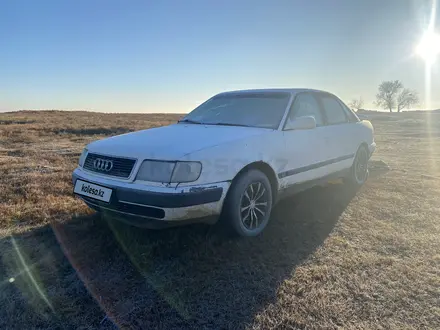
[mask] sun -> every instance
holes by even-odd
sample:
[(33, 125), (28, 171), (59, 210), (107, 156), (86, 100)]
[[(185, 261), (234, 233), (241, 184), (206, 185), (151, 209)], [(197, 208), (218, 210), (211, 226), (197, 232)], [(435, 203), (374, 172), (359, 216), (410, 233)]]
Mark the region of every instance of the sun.
[(433, 64), (437, 58), (440, 54), (440, 35), (435, 33), (432, 31), (427, 31), (423, 36), (416, 50), (418, 55), (422, 57), (426, 62), (428, 64)]

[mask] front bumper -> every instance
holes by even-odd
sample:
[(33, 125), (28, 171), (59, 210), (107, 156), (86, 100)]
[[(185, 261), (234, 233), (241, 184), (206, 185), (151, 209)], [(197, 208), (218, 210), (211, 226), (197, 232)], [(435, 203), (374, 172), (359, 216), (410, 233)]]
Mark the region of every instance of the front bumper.
[(110, 202), (108, 203), (76, 194), (90, 207), (112, 217), (137, 226), (148, 227), (163, 227), (190, 222), (214, 222), (220, 214), (227, 191), (230, 185), (229, 181), (204, 185), (180, 187), (148, 186), (131, 182), (123, 182), (94, 175), (79, 168), (73, 171), (72, 179), (74, 186), (77, 179), (86, 181), (109, 188), (113, 190)]

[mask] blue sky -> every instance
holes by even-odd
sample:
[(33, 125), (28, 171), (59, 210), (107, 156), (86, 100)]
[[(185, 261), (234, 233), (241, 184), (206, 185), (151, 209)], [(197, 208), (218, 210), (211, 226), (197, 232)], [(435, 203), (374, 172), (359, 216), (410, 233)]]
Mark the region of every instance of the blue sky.
[[(0, 8), (0, 110), (37, 109), (80, 109), (111, 112), (187, 112), (212, 95), (225, 90), (273, 87), (308, 87), (332, 91), (346, 101), (362, 95), (368, 107), (372, 107), (378, 85), (382, 80), (399, 79), (408, 87), (420, 92), (423, 108), (425, 71), (423, 61), (412, 54), (428, 22), (431, 0), (316, 0), (312, 1), (276, 0), (171, 1), (57, 0), (1, 1)], [(440, 65), (436, 64), (432, 74), (432, 107), (440, 107), (440, 74)]]

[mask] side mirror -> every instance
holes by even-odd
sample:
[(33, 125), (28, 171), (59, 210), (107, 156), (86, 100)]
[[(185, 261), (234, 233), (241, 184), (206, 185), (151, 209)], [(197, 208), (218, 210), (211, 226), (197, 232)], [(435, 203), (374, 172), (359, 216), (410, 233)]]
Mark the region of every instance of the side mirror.
[(285, 127), (285, 130), (301, 130), (312, 129), (316, 128), (316, 122), (314, 117), (312, 116), (301, 116), (303, 117), (298, 117), (293, 120), (288, 120), (288, 121)]

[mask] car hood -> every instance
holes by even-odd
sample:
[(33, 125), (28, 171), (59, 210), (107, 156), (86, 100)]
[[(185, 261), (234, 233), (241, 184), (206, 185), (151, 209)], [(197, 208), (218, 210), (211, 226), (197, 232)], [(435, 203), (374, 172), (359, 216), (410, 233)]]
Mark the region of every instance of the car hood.
[(89, 152), (95, 152), (100, 154), (144, 159), (178, 160), (191, 153), (199, 150), (242, 139), (257, 135), (266, 134), (273, 130), (271, 129), (231, 126), (221, 126), (188, 124), (174, 124), (172, 125), (149, 129), (116, 136), (93, 142), (88, 145)]

